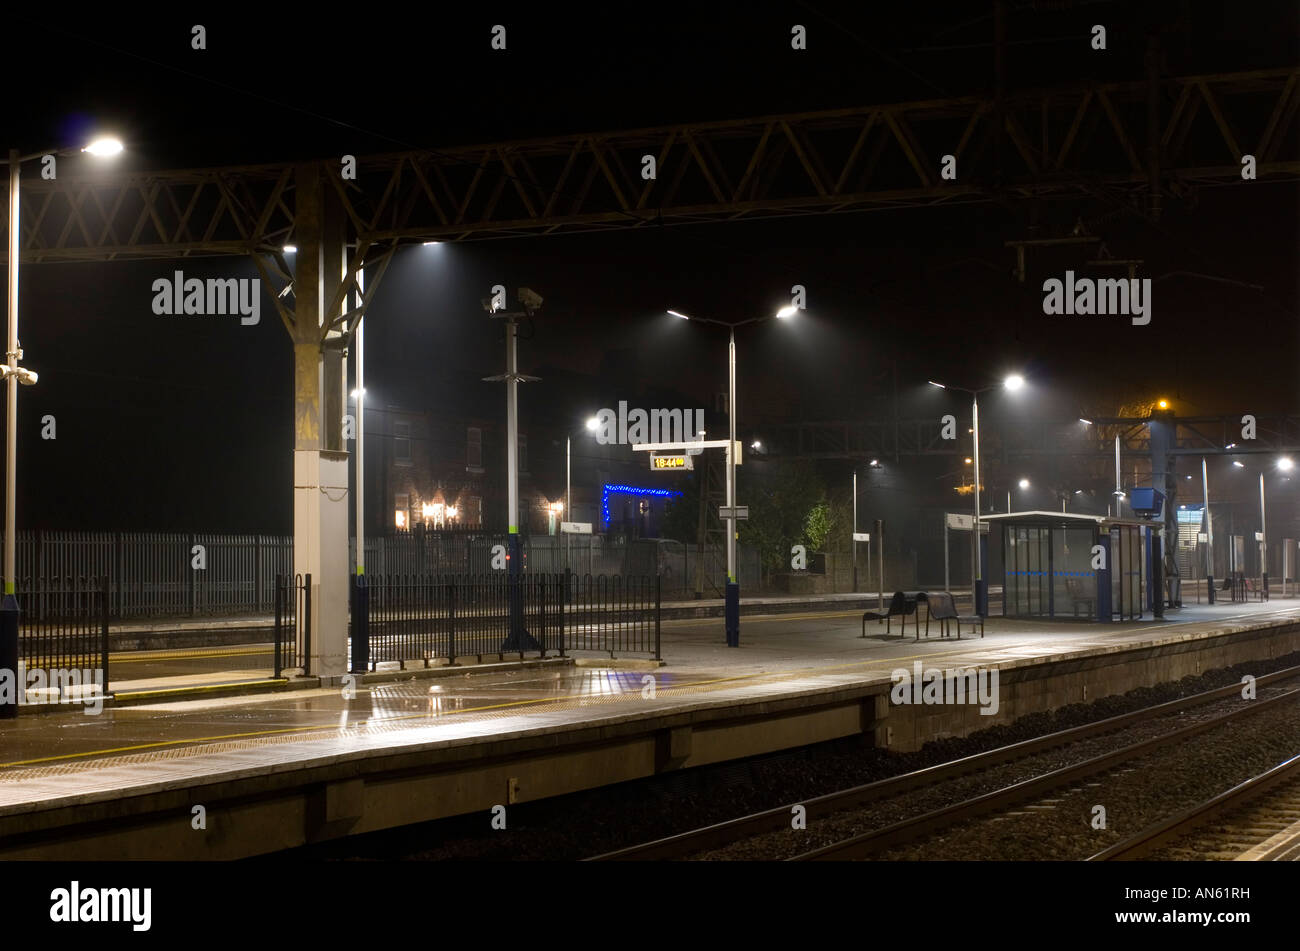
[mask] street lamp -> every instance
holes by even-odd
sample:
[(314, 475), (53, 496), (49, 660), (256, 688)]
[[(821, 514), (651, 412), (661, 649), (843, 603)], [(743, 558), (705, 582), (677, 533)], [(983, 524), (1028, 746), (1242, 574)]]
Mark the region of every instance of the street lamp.
[(972, 399), (974, 521), (972, 531), (972, 548), (973, 602), (976, 614), (987, 615), (987, 596), (983, 588), (983, 581), (979, 539), (980, 527), (980, 480), (978, 398), (979, 394), (1001, 387), (1013, 392), (1022, 388), (1025, 383), (1024, 378), (1017, 373), (1005, 377), (1001, 384), (994, 384), (975, 390), (953, 386), (930, 380), (930, 385), (943, 389), (953, 389), (970, 395)]
[[(1030, 481), (1026, 478), (1021, 478), (1018, 482), (1018, 488), (1025, 490), (1030, 487)], [(1011, 490), (1008, 490), (1007, 495), (1007, 510), (1009, 514), (1012, 510), (1012, 494)]]
[(729, 329), (729, 393), (728, 402), (729, 434), (726, 487), (728, 516), (727, 559), (727, 571), (728, 579), (726, 589), (725, 620), (728, 646), (739, 647), (739, 586), (737, 576), (736, 538), (737, 534), (735, 459), (737, 447), (736, 370), (735, 331), (737, 327), (763, 322), (773, 318), (785, 320), (797, 313), (799, 308), (793, 305), (785, 305), (772, 315), (731, 322), (708, 318), (691, 317), (678, 311), (668, 310), (667, 314), (681, 319), (724, 326)]
[[(9, 187), (8, 282), (7, 295), (7, 337), (6, 360), (1, 376), (7, 389), (6, 442), (6, 483), (3, 574), (4, 588), (3, 604), (0, 608), (0, 669), (17, 670), (18, 606), (16, 595), (16, 470), (17, 384), (34, 385), (39, 378), (35, 372), (18, 365), (23, 355), (18, 342), (18, 298), (21, 243), (20, 216), (20, 175), (22, 162), (50, 155), (68, 155), (78, 150), (69, 148), (44, 151), (23, 155), (15, 148), (8, 153)], [(122, 152), (122, 144), (115, 139), (102, 138), (91, 142), (82, 151), (98, 157), (112, 156)], [(16, 698), (15, 703), (0, 705), (0, 718), (17, 716)]]
[[(1261, 588), (1264, 597), (1268, 597), (1267, 542), (1267, 533), (1265, 493), (1265, 475), (1262, 469), (1259, 475), (1260, 507), (1261, 528), (1260, 532)], [(1275, 464), (1280, 471), (1289, 472), (1294, 468), (1294, 462), (1288, 457), (1280, 457)], [(1244, 464), (1234, 459), (1233, 466), (1239, 468), (1245, 468)], [(1284, 589), (1285, 587), (1285, 573), (1284, 575)]]
[[(563, 505), (563, 511), (568, 513), (569, 520), (573, 519), (571, 504), (571, 433), (566, 435), (566, 484), (565, 499)], [(587, 432), (593, 432), (600, 427), (598, 418), (593, 416), (586, 420), (584, 425)], [(569, 569), (569, 547), (568, 533), (566, 533), (565, 551), (566, 575)], [(561, 531), (563, 531), (563, 526), (561, 522)]]

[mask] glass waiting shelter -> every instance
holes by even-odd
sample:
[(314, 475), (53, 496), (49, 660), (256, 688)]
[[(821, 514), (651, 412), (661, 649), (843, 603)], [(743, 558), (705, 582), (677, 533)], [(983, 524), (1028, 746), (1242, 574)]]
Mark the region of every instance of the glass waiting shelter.
[(1004, 617), (1045, 619), (1115, 621), (1140, 619), (1150, 606), (1151, 545), (1160, 524), (1136, 519), (1036, 511), (981, 516), (990, 526), (990, 579), (997, 578), (999, 554), (1003, 589)]

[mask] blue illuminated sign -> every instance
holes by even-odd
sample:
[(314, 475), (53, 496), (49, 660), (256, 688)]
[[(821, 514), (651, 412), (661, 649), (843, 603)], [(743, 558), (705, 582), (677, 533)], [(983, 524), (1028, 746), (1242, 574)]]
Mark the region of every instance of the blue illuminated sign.
[(608, 525), (610, 521), (609, 500), (612, 495), (626, 495), (638, 497), (671, 498), (680, 497), (683, 493), (678, 491), (656, 488), (645, 488), (619, 484), (604, 484), (602, 488), (602, 516), (604, 525)]

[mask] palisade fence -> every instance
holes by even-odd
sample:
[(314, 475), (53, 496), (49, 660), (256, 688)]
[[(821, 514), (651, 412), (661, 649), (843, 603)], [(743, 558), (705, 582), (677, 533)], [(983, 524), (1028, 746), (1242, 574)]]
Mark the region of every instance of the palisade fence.
[[(275, 610), (276, 577), (293, 573), (292, 536), (40, 531), (19, 531), (16, 541), (18, 595), (23, 607), (26, 592), (53, 586), (69, 587), (75, 579), (109, 578), (108, 611), (116, 619), (168, 616), (271, 615)], [(692, 597), (698, 557), (695, 547), (671, 540), (643, 539), (623, 542), (600, 535), (524, 535), (522, 571), (528, 574), (563, 574), (567, 569), (577, 576), (660, 576), (663, 596), (670, 599)], [(493, 546), (508, 542), (504, 534), (426, 533), (367, 538), (365, 573), (379, 575), (487, 575), (493, 571)], [(703, 560), (703, 597), (720, 597), (724, 582), (721, 553), (707, 552)], [(741, 547), (739, 569), (742, 588), (752, 590), (759, 584), (758, 552)], [(350, 568), (355, 569), (355, 541), (349, 543)], [(200, 556), (205, 564), (201, 571), (192, 567)]]
[[(538, 651), (542, 654), (595, 651), (613, 656), (630, 653), (647, 654), (661, 660), (660, 627), (661, 589), (659, 577), (599, 576), (536, 572), (512, 577), (503, 573), (452, 575), (380, 575), (369, 573), (351, 578), (350, 591), (351, 669), (355, 672), (373, 671), (379, 663), (397, 663), (402, 670), (413, 662), (429, 667), (433, 661), (455, 662), (457, 658), (474, 657), (480, 664), (485, 657)], [(513, 638), (515, 622), (537, 645), (523, 649)]]

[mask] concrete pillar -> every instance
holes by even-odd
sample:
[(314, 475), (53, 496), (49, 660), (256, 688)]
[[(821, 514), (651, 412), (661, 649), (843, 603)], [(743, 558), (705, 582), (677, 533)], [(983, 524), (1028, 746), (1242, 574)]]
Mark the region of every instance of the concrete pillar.
[(327, 190), (317, 166), (301, 166), (296, 170), (295, 269), (294, 359), (295, 363), (294, 538), (294, 573), (312, 576), (311, 670), (326, 680), (339, 678), (348, 671), (347, 643), (348, 501), (347, 453), (342, 450), (342, 399), (341, 352), (336, 343), (323, 345), (324, 313), (340, 282), (344, 238), (341, 216), (327, 206)]

